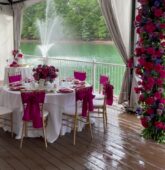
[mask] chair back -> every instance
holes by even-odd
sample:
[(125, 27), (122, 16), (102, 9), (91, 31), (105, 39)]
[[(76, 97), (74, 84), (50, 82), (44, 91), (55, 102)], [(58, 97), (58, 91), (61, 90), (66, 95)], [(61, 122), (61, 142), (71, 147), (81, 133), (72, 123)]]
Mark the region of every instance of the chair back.
[(86, 79), (86, 72), (74, 71), (74, 78), (80, 80), (81, 81), (85, 81)]
[(12, 75), (11, 76), (8, 72), (8, 79), (9, 85), (14, 84), (20, 83), (22, 80), (22, 76), (20, 72), (16, 73)]
[(105, 96), (105, 97), (104, 101), (105, 99), (104, 103), (108, 105), (112, 105), (113, 103), (113, 89), (114, 89), (113, 85), (111, 85), (108, 81), (105, 85), (104, 83), (103, 90), (103, 92)]
[(45, 91), (43, 90), (37, 90), (33, 91), (21, 91), (21, 96), (23, 107), (23, 118), (21, 118), (25, 121), (32, 121), (34, 129), (35, 128), (39, 128), (43, 127), (43, 107), (45, 96)]
[(94, 87), (90, 86), (88, 87), (87, 87), (76, 89), (76, 113), (77, 115), (78, 107), (78, 101), (82, 101), (82, 115), (83, 117), (87, 117), (89, 112), (89, 111), (93, 111), (93, 101), (94, 95), (92, 94), (93, 88)]
[(108, 81), (109, 83), (109, 77), (105, 75), (100, 75), (99, 84), (99, 92), (100, 94), (105, 83), (106, 84)]

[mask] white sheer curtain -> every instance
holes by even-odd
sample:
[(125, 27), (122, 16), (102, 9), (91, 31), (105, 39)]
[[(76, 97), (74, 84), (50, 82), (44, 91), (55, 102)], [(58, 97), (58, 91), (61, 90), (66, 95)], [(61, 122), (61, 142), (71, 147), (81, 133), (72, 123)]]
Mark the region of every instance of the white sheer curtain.
[(6, 65), (6, 60), (10, 58), (12, 49), (13, 49), (13, 23), (12, 10), (10, 6), (0, 6), (0, 74), (0, 80), (3, 80), (4, 76), (4, 68)]
[[(99, 0), (101, 8), (103, 15), (105, 18), (106, 23), (115, 44), (118, 49), (125, 64), (127, 67), (127, 62), (128, 60), (131, 56), (131, 44), (132, 46), (131, 39), (131, 32), (132, 8), (132, 0)], [(119, 103), (122, 103), (126, 101), (129, 101), (130, 97), (131, 84), (132, 84), (131, 80), (135, 80), (136, 79), (131, 79), (130, 70), (130, 68), (126, 67), (126, 70), (124, 75), (122, 87), (121, 92), (119, 98)], [(135, 100), (134, 99), (133, 94), (131, 100)], [(134, 93), (133, 91), (132, 94)]]
[(18, 4), (13, 4), (12, 9), (13, 7), (13, 20), (14, 24), (13, 22), (14, 37), (14, 49), (19, 49), (20, 45), (21, 35), (22, 19), (23, 11), (24, 3), (16, 3)]

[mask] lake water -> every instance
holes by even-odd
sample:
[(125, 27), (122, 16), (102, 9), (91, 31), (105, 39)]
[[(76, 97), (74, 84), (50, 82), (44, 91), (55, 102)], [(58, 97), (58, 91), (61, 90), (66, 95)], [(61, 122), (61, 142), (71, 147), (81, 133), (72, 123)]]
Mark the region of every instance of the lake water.
[[(97, 61), (108, 63), (119, 64), (123, 64), (123, 62), (117, 50), (113, 44), (102, 44), (90, 43), (84, 42), (86, 43), (82, 43), (76, 42), (78, 43), (60, 43), (57, 45), (52, 47), (49, 52), (48, 56), (52, 56), (54, 57), (74, 59), (80, 60), (91, 61), (94, 59)], [(115, 86), (114, 91), (115, 95), (119, 95), (121, 87), (124, 71), (125, 67), (115, 66), (100, 65), (96, 67), (95, 82), (95, 88), (98, 89), (98, 85), (99, 79), (100, 74), (105, 74), (109, 76), (110, 78), (110, 82)], [(61, 71), (60, 70), (61, 77), (66, 78), (64, 77), (72, 76), (74, 70), (79, 70), (86, 71), (87, 73), (87, 82), (91, 82), (93, 78), (92, 74), (93, 70), (93, 64), (89, 64), (79, 63), (78, 67), (76, 64), (77, 63), (64, 61), (59, 63), (59, 62), (54, 60), (50, 60), (50, 64), (54, 65), (60, 69)], [(37, 44), (35, 43), (21, 43), (21, 49), (24, 54), (35, 55), (37, 56), (41, 56), (40, 52), (37, 48)], [(27, 57), (27, 64), (28, 62), (35, 65), (41, 63), (37, 58), (35, 62), (33, 57), (32, 56), (33, 59)]]
[[(91, 60), (96, 59), (96, 61), (108, 62), (109, 63), (123, 64), (123, 62), (116, 48), (113, 44), (103, 44), (83, 42), (82, 43), (76, 42), (78, 43), (60, 43), (52, 47), (49, 52), (48, 56), (53, 56), (65, 58), (71, 58), (83, 60)], [(21, 43), (21, 49), (24, 54), (37, 55), (41, 55), (39, 50), (37, 48), (37, 43)]]

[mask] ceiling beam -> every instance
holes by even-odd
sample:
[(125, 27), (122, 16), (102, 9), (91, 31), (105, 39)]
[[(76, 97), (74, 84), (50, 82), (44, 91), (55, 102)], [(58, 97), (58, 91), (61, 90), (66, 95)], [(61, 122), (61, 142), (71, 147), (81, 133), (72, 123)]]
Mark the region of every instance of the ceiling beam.
[(19, 0), (15, 1), (11, 0), (8, 0), (8, 2), (0, 2), (0, 5), (10, 5), (20, 3), (25, 1), (27, 0)]

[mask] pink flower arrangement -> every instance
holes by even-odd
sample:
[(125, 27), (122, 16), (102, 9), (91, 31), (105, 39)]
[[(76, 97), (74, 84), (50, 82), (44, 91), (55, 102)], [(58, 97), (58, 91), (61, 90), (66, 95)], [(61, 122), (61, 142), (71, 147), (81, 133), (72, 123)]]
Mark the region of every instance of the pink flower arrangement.
[(58, 75), (57, 73), (59, 70), (53, 66), (43, 65), (39, 65), (35, 68), (33, 68), (33, 76), (36, 81), (40, 81), (38, 80), (43, 79), (46, 81), (48, 81), (53, 82), (53, 81)]
[(135, 87), (135, 92), (139, 94), (139, 102), (142, 112), (140, 112), (141, 116), (141, 124), (143, 125), (144, 129), (142, 133), (144, 137), (148, 138), (149, 137), (160, 142), (164, 142), (162, 137), (165, 133), (165, 95), (164, 91), (165, 85), (165, 58), (164, 60), (165, 52), (165, 18), (165, 0), (137, 0), (142, 5), (138, 9), (138, 13), (135, 19), (135, 23), (136, 31), (139, 35), (139, 39), (137, 43), (137, 46), (134, 53), (137, 58), (138, 63), (136, 67), (136, 73), (142, 80), (138, 83), (138, 87)]
[(10, 63), (10, 67), (19, 67), (20, 65), (19, 64), (19, 60), (23, 58), (23, 55), (19, 50), (15, 49), (12, 51), (13, 59), (13, 60), (11, 64)]

